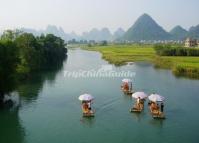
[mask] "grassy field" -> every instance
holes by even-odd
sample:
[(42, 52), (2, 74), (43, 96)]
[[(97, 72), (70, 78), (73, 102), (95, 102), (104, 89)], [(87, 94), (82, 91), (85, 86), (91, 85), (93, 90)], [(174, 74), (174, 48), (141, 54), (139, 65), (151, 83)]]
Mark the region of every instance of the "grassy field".
[(123, 65), (127, 63), (127, 62), (140, 61), (152, 61), (155, 55), (155, 52), (151, 46), (147, 46), (131, 45), (111, 45), (107, 46), (103, 46), (89, 47), (85, 47), (82, 49), (98, 51), (102, 53), (102, 58), (113, 64), (118, 65)]
[(156, 57), (156, 60), (154, 62), (156, 67), (161, 68), (165, 68), (172, 69), (172, 71), (175, 75), (180, 76), (184, 76), (192, 78), (196, 78), (199, 79), (199, 57), (172, 57), (162, 56), (160, 57)]
[(102, 54), (102, 58), (108, 61), (109, 63), (117, 65), (123, 65), (127, 63), (127, 62), (144, 61), (148, 61), (154, 63), (155, 67), (160, 68), (162, 68), (171, 69), (174, 74), (178, 76), (182, 76), (199, 79), (199, 57), (185, 57), (157, 56), (154, 49), (152, 45), (110, 45), (106, 46), (95, 46), (91, 47), (83, 46), (82, 48), (86, 50), (89, 50), (98, 51)]

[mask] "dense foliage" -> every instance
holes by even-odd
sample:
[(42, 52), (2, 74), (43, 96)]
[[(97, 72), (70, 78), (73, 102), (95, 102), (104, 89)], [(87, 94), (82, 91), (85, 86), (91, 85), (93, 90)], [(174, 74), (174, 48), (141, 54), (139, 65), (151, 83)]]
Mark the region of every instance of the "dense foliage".
[(12, 89), (13, 85), (12, 87), (15, 77), (15, 76), (17, 65), (19, 62), (18, 54), (18, 50), (16, 46), (13, 42), (9, 41), (3, 41), (5, 42), (0, 42), (0, 94), (4, 94), (2, 93), (7, 92)]
[(28, 33), (24, 33), (16, 30), (17, 31), (6, 30), (1, 37), (0, 42), (0, 93), (1, 95), (12, 90), (11, 87), (14, 87), (13, 82), (17, 79), (21, 78), (25, 78), (30, 75), (30, 73), (41, 70), (49, 69), (53, 66), (59, 65), (65, 58), (66, 56), (67, 50), (65, 46), (64, 40), (51, 34), (46, 35), (42, 35), (38, 37), (36, 37), (32, 34)]
[(164, 45), (155, 45), (154, 48), (157, 54), (161, 56), (199, 56), (199, 48), (187, 48), (178, 46)]

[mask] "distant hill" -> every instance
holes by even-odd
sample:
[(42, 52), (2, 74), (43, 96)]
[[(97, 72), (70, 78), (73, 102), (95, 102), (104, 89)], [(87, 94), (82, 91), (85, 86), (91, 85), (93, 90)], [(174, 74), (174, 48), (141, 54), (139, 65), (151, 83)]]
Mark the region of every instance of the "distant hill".
[(143, 15), (139, 17), (132, 27), (130, 27), (128, 31), (124, 34), (123, 39), (126, 40), (132, 41), (149, 40), (166, 40), (171, 38), (171, 35), (168, 33), (153, 20), (149, 15), (145, 14), (143, 14)]
[(169, 32), (172, 36), (172, 39), (175, 40), (184, 40), (188, 35), (188, 31), (187, 31), (180, 26), (179, 25), (175, 27)]
[(195, 38), (199, 39), (199, 25), (195, 26), (192, 26), (189, 30), (188, 36), (192, 38)]
[(44, 32), (42, 31), (29, 28), (20, 28), (22, 29), (18, 29), (24, 32), (31, 33), (36, 36), (39, 36)]
[[(53, 25), (48, 25), (45, 30), (38, 30), (27, 28), (21, 28), (20, 30), (25, 32), (32, 33), (36, 36), (38, 36), (42, 34), (53, 34), (62, 38), (66, 41), (74, 39), (79, 41), (80, 40), (90, 40), (101, 41), (105, 40), (110, 41), (114, 39), (114, 36), (113, 36), (108, 28), (103, 28), (100, 30), (93, 28), (91, 31), (87, 32), (83, 32), (82, 35), (78, 35), (74, 32), (69, 33), (65, 33), (64, 31), (60, 26), (59, 28)], [(122, 29), (118, 29), (120, 30), (116, 31), (117, 36), (115, 37), (117, 38), (124, 33)]]
[(112, 35), (108, 28), (104, 28), (100, 30), (99, 30), (95, 28), (92, 29), (92, 30), (88, 32), (84, 32), (82, 35), (82, 39), (89, 40), (101, 41), (104, 40), (110, 41), (112, 39)]
[(41, 33), (46, 34), (50, 33), (60, 37), (67, 41), (74, 39), (79, 41), (80, 40), (93, 40), (97, 41), (108, 40), (106, 41), (119, 40), (137, 41), (144, 40), (183, 40), (187, 37), (195, 38), (199, 39), (199, 25), (195, 26), (193, 26), (187, 31), (183, 28), (181, 26), (177, 26), (173, 28), (170, 32), (165, 31), (162, 27), (157, 24), (155, 20), (151, 19), (153, 18), (147, 14), (144, 14), (138, 18), (134, 25), (129, 28), (126, 32), (121, 28), (119, 28), (112, 34), (108, 28), (103, 28), (100, 30), (96, 29), (98, 28), (93, 28), (93, 29), (87, 32), (83, 32), (82, 35), (77, 35), (75, 32), (67, 33), (60, 27), (59, 27), (52, 25), (48, 25), (45, 30), (38, 30), (27, 28), (21, 28), (21, 30), (25, 32), (32, 33), (36, 36), (43, 34)]
[(40, 36), (42, 34), (53, 34), (59, 37), (60, 37), (66, 41), (73, 39), (79, 40), (80, 38), (80, 36), (79, 36), (73, 32), (69, 33), (65, 33), (63, 29), (60, 27), (59, 28), (53, 25), (48, 25), (45, 30), (38, 30), (27, 28), (21, 28), (20, 30), (25, 32), (34, 34), (36, 36)]
[[(109, 29), (108, 28), (104, 28), (102, 29), (100, 35), (101, 33), (101, 40), (106, 40), (110, 41), (112, 39), (112, 35)], [(99, 40), (100, 40), (100, 39), (99, 38)]]
[(125, 32), (122, 28), (118, 28), (114, 33), (113, 35), (113, 39), (116, 40), (122, 37), (123, 35), (124, 37)]
[(43, 33), (48, 34), (53, 34), (57, 36), (61, 37), (65, 39), (66, 37), (66, 35), (63, 29), (60, 27), (59, 28), (53, 25), (48, 25), (45, 31), (43, 31)]

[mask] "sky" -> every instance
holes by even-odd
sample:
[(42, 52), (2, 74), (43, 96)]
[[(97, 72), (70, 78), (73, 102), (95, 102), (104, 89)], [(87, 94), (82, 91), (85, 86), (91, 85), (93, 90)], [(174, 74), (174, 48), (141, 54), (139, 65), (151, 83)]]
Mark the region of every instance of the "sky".
[(45, 29), (47, 25), (54, 25), (59, 26), (63, 28), (65, 32), (69, 32), (74, 31), (79, 34), (85, 31), (89, 31), (93, 28), (97, 28), (100, 29), (104, 27), (109, 28), (112, 32), (121, 27), (125, 30), (132, 26), (138, 17), (144, 13), (148, 14), (160, 25), (167, 31), (171, 30), (175, 25), (180, 25), (186, 29), (199, 24), (199, 0), (0, 0), (0, 30), (18, 28), (24, 27), (27, 28), (41, 29)]

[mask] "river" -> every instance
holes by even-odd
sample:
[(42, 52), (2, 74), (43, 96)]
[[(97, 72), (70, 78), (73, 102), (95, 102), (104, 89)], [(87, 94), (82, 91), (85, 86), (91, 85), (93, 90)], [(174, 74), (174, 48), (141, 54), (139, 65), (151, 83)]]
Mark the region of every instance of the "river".
[[(98, 69), (104, 65), (111, 67), (107, 62), (101, 59), (101, 54), (94, 52), (77, 49), (75, 50), (69, 50), (67, 60), (65, 60), (62, 67), (55, 71), (51, 71), (39, 74), (32, 79), (18, 86), (14, 93), (19, 99), (19, 106), (9, 110), (0, 110), (0, 142), (3, 143), (133, 143), (146, 143), (150, 142), (159, 143), (194, 143), (198, 142), (199, 122), (199, 116), (198, 112), (199, 106), (199, 80), (194, 80), (176, 77), (168, 70), (155, 69), (150, 63), (137, 63), (120, 67), (111, 66), (115, 71), (132, 71), (136, 75), (132, 77), (133, 83), (133, 87), (135, 91), (144, 91), (149, 94), (152, 93), (158, 93), (165, 97), (165, 108), (166, 120), (154, 120), (150, 115), (146, 101), (144, 111), (140, 114), (129, 113), (129, 110), (133, 102), (131, 96), (124, 95), (120, 90), (122, 77), (107, 78), (103, 77), (99, 78), (76, 78), (64, 76), (65, 71), (72, 71)], [(84, 93), (91, 93), (95, 98), (93, 106), (96, 112), (95, 117), (90, 119), (82, 117), (80, 102), (78, 96)]]

